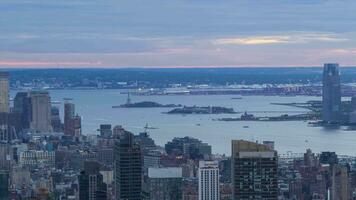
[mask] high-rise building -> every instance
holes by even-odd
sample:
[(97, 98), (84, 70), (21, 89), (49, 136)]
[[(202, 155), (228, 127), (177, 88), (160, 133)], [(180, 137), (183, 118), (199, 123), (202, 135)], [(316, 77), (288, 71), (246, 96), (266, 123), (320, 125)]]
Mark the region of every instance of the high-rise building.
[(79, 200), (107, 200), (107, 186), (103, 181), (103, 176), (100, 172), (100, 165), (98, 162), (94, 161), (85, 161), (84, 165), (84, 169), (80, 174), (78, 178), (79, 186)]
[(331, 181), (332, 182), (331, 185), (330, 195), (332, 200), (347, 200), (349, 199), (348, 190), (348, 171), (346, 167), (336, 164), (338, 165), (333, 165), (331, 168), (332, 172)]
[(340, 80), (339, 65), (335, 63), (326, 63), (328, 64), (324, 64), (323, 77), (322, 101), (322, 120), (327, 123), (336, 123), (340, 122), (341, 116), (341, 89)]
[(99, 132), (100, 130), (100, 136), (104, 138), (111, 138), (112, 136), (112, 131), (113, 133), (112, 129), (111, 124), (101, 124), (100, 127)]
[(0, 112), (4, 112), (7, 113), (10, 111), (9, 106), (9, 73), (7, 72), (0, 72)]
[(8, 200), (9, 198), (9, 175), (8, 171), (0, 171), (0, 200)]
[(219, 186), (220, 188), (219, 179), (219, 165), (218, 161), (199, 161), (199, 168), (198, 172), (199, 180), (199, 192), (198, 190), (199, 196), (199, 200), (219, 200), (220, 198), (220, 191)]
[(21, 117), (19, 113), (9, 112), (11, 113), (6, 113), (2, 112), (1, 114), (0, 112), (0, 141), (3, 142), (9, 142), (15, 139), (19, 139), (19, 135), (18, 133), (22, 130), (21, 121)]
[(182, 168), (172, 167), (168, 167), (166, 168), (148, 168), (148, 191), (150, 198), (150, 200), (181, 200), (182, 198)]
[(58, 107), (56, 106), (52, 106), (51, 111), (51, 125), (53, 129), (53, 131), (57, 132), (61, 132), (62, 130), (62, 126), (60, 118), (60, 112)]
[(232, 143), (232, 162), (231, 160), (232, 170), (233, 200), (237, 200), (253, 199), (258, 200), (277, 200), (278, 196), (278, 186), (277, 175), (278, 161), (277, 152), (269, 148), (268, 146), (252, 142), (241, 140), (233, 140)]
[(131, 132), (124, 131), (118, 136), (120, 136), (117, 140), (115, 146), (115, 157), (114, 155), (115, 163), (115, 176), (116, 198), (118, 200), (142, 200), (142, 168), (141, 153), (140, 146), (134, 142), (134, 136)]
[(19, 113), (21, 117), (21, 124), (24, 129), (28, 129), (30, 128), (31, 114), (31, 100), (28, 92), (18, 92), (15, 97), (14, 100), (14, 111), (15, 113)]
[(51, 120), (51, 99), (48, 92), (46, 91), (32, 91), (30, 94), (31, 99), (32, 111), (31, 129), (37, 132), (50, 132), (52, 131)]
[(75, 106), (74, 104), (69, 102), (65, 102), (64, 107), (64, 133), (68, 135), (72, 135), (71, 131), (70, 130), (71, 120), (75, 115)]
[(67, 129), (68, 133), (66, 134), (71, 136), (77, 140), (80, 138), (81, 134), (81, 117), (77, 115), (73, 117), (69, 120)]

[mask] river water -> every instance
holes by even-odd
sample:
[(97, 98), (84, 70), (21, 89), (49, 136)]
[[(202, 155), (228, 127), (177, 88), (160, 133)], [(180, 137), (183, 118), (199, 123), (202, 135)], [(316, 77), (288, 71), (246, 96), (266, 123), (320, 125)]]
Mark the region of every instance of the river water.
[[(123, 90), (51, 90), (50, 93), (53, 101), (59, 101), (63, 102), (63, 98), (73, 98), (73, 101), (76, 105), (76, 112), (82, 116), (82, 126), (83, 134), (98, 134), (97, 130), (100, 124), (107, 123), (114, 125), (122, 125), (124, 128), (137, 134), (143, 131), (146, 123), (150, 126), (159, 128), (148, 131), (150, 135), (158, 145), (163, 145), (168, 141), (176, 137), (180, 137), (189, 136), (197, 138), (211, 145), (214, 153), (225, 154), (230, 155), (232, 139), (242, 139), (256, 141), (270, 140), (275, 141), (275, 146), (279, 153), (285, 153), (289, 151), (296, 153), (305, 152), (306, 148), (311, 148), (314, 152), (329, 151), (335, 151), (339, 154), (356, 156), (356, 131), (345, 131), (343, 127), (339, 129), (327, 129), (320, 127), (309, 127), (307, 122), (301, 121), (275, 122), (257, 122), (251, 121), (247, 122), (239, 121), (233, 122), (213, 121), (213, 119), (224, 117), (237, 117), (241, 114), (201, 115), (169, 115), (162, 113), (171, 109), (169, 108), (112, 108), (113, 105), (119, 105), (125, 103), (127, 96), (119, 93)], [(206, 95), (198, 96), (185, 95), (181, 96), (131, 96), (132, 102), (145, 101), (153, 101), (165, 104), (171, 103), (192, 106), (192, 105), (205, 106), (219, 106), (232, 107), (237, 111), (304, 111), (303, 109), (285, 106), (273, 105), (269, 103), (279, 103), (302, 102), (310, 100), (320, 100), (320, 97), (300, 96), (287, 97), (273, 96), (245, 96), (241, 99), (231, 99), (234, 95)], [(253, 113), (257, 116), (264, 116), (279, 115), (282, 113), (259, 113)], [(63, 119), (63, 104), (59, 104), (61, 112), (61, 116)], [(13, 91), (10, 96), (15, 96)]]

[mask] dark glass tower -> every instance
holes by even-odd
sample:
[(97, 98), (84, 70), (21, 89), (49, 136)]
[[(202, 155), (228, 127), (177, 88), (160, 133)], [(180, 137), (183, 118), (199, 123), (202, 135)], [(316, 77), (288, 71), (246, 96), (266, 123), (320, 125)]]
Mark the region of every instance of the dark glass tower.
[(5, 171), (1, 170), (0, 173), (0, 200), (8, 200), (9, 198), (9, 175), (7, 171)]
[(328, 64), (324, 64), (323, 77), (322, 103), (322, 120), (327, 123), (336, 123), (340, 122), (341, 114), (341, 91), (340, 80), (339, 65), (335, 63), (326, 63)]
[(142, 200), (142, 167), (140, 146), (134, 142), (134, 136), (131, 132), (124, 131), (119, 137), (116, 142), (115, 147), (115, 175), (116, 197), (117, 200)]
[(80, 174), (78, 178), (79, 186), (79, 200), (107, 200), (107, 187), (105, 183), (103, 182), (103, 178), (102, 174), (99, 173), (100, 164), (94, 161), (86, 161), (84, 164), (84, 169)]
[(264, 145), (247, 141), (239, 140), (232, 140), (232, 172), (233, 194), (233, 200), (246, 200), (250, 199), (259, 200), (277, 200), (278, 196), (278, 184), (277, 171), (278, 165), (277, 152)]
[(28, 93), (26, 92), (18, 92), (15, 97), (14, 100), (14, 111), (15, 113), (19, 113), (21, 116), (21, 124), (24, 129), (28, 129), (30, 128), (31, 114), (31, 101)]

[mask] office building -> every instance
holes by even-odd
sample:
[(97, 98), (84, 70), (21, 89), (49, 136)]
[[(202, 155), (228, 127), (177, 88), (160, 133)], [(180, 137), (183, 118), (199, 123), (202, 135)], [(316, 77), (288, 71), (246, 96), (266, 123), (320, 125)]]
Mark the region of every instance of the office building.
[(340, 80), (339, 65), (335, 63), (328, 63), (324, 65), (323, 76), (322, 99), (322, 120), (327, 123), (336, 123), (340, 122), (341, 116), (341, 89)]
[(119, 133), (119, 137), (116, 142), (115, 147), (115, 157), (114, 155), (115, 163), (115, 175), (116, 197), (117, 200), (142, 200), (142, 172), (141, 153), (140, 146), (134, 142), (134, 136), (131, 132), (124, 131)]
[(68, 128), (67, 126), (67, 132), (68, 130), (67, 134), (73, 137), (77, 141), (79, 141), (79, 139), (81, 135), (81, 117), (77, 115), (73, 117), (69, 120)]
[(346, 167), (336, 164), (338, 165), (333, 165), (331, 168), (332, 172), (331, 181), (332, 182), (331, 185), (330, 195), (332, 200), (349, 200), (348, 185), (348, 171)]
[(65, 102), (64, 107), (64, 133), (68, 135), (72, 135), (72, 133), (70, 129), (71, 124), (71, 120), (75, 115), (75, 106), (74, 104), (69, 102)]
[(50, 132), (52, 131), (51, 120), (51, 99), (48, 92), (46, 91), (32, 91), (30, 94), (31, 99), (32, 111), (31, 129), (37, 132)]
[(250, 199), (277, 200), (278, 194), (277, 169), (278, 165), (277, 152), (269, 148), (268, 146), (252, 142), (241, 140), (232, 140), (232, 159), (231, 163), (232, 167), (232, 176), (233, 198), (235, 200)]
[(199, 161), (199, 168), (198, 172), (199, 180), (199, 192), (198, 190), (199, 196), (199, 200), (219, 200), (220, 198), (220, 191), (219, 186), (220, 188), (219, 179), (219, 165), (218, 161)]
[(21, 117), (21, 125), (23, 129), (28, 129), (30, 128), (31, 114), (31, 100), (28, 92), (18, 92), (15, 97), (14, 100), (14, 113), (19, 113)]
[(2, 112), (1, 114), (0, 112), (0, 141), (3, 142), (10, 142), (14, 140), (15, 139), (19, 139), (19, 132), (22, 132), (21, 117), (19, 113), (12, 113), (14, 112), (6, 113)]
[(156, 150), (151, 150), (143, 153), (145, 154), (143, 155), (144, 159), (143, 158), (144, 169), (152, 168), (156, 168), (160, 167), (161, 163), (161, 161), (162, 153)]
[(0, 112), (4, 112), (7, 113), (10, 111), (9, 104), (9, 73), (7, 72), (0, 72)]
[(2, 171), (1, 169), (0, 174), (0, 200), (8, 200), (9, 198), (9, 193), (10, 195), (9, 188), (9, 175), (8, 171)]
[(51, 111), (51, 125), (53, 129), (54, 132), (61, 132), (62, 130), (62, 125), (60, 117), (60, 112), (58, 107), (56, 106), (52, 106)]
[(7, 171), (11, 169), (11, 167), (15, 162), (13, 156), (14, 158), (14, 150), (10, 144), (4, 143), (0, 143), (0, 170), (7, 170)]
[(41, 167), (46, 166), (51, 167), (55, 167), (55, 152), (53, 151), (32, 150), (29, 150), (27, 151), (21, 152), (20, 155), (19, 162), (20, 166), (35, 167)]
[(148, 191), (150, 199), (151, 200), (181, 200), (182, 198), (182, 168), (173, 167), (169, 167), (167, 168), (148, 168)]
[(78, 178), (79, 186), (79, 200), (107, 200), (107, 186), (103, 181), (103, 176), (100, 172), (100, 165), (98, 162), (92, 161), (85, 161), (84, 165), (84, 169), (80, 174)]
[(111, 138), (112, 136), (112, 131), (113, 133), (112, 129), (111, 124), (101, 124), (100, 127), (99, 132), (100, 130), (100, 136), (104, 138)]

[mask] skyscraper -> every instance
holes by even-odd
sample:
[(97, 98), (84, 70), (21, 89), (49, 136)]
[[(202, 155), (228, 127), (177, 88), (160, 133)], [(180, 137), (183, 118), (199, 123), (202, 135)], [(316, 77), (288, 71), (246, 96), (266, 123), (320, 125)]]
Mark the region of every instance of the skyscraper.
[(0, 72), (0, 112), (3, 112), (8, 113), (9, 111), (9, 73), (7, 72)]
[(220, 193), (219, 186), (220, 188), (219, 181), (219, 166), (218, 161), (199, 161), (199, 168), (198, 172), (199, 180), (199, 192), (198, 190), (199, 196), (199, 200), (219, 200), (220, 198)]
[(48, 92), (46, 91), (32, 91), (30, 95), (31, 98), (32, 112), (31, 129), (37, 132), (50, 132), (52, 131), (51, 120), (51, 100)]
[(21, 117), (21, 124), (24, 129), (28, 129), (30, 128), (31, 114), (31, 100), (28, 92), (18, 92), (15, 97), (14, 100), (14, 111), (15, 113), (19, 113)]
[(268, 146), (252, 142), (240, 140), (232, 140), (232, 173), (233, 195), (234, 200), (256, 199), (265, 200), (277, 200), (278, 194), (277, 169), (278, 165), (277, 152), (269, 148)]
[(86, 161), (84, 164), (84, 169), (80, 174), (78, 178), (79, 186), (79, 200), (106, 200), (107, 198), (107, 187), (105, 183), (103, 181), (103, 175), (99, 172), (100, 167), (100, 163), (93, 161)]
[(347, 200), (349, 199), (348, 190), (348, 172), (346, 167), (341, 165), (336, 164), (338, 165), (333, 165), (331, 168), (332, 172), (331, 181), (331, 189), (330, 191), (332, 200)]
[(322, 101), (322, 120), (327, 123), (336, 123), (340, 122), (341, 112), (341, 89), (340, 80), (339, 65), (335, 63), (326, 63), (328, 64), (324, 64), (323, 77)]
[(65, 102), (64, 107), (64, 133), (68, 135), (71, 135), (70, 130), (71, 120), (75, 115), (75, 106), (74, 104), (69, 102)]
[(119, 136), (116, 142), (115, 147), (115, 176), (116, 198), (118, 200), (142, 200), (142, 170), (141, 153), (140, 146), (134, 142), (134, 136), (131, 132), (123, 131)]

